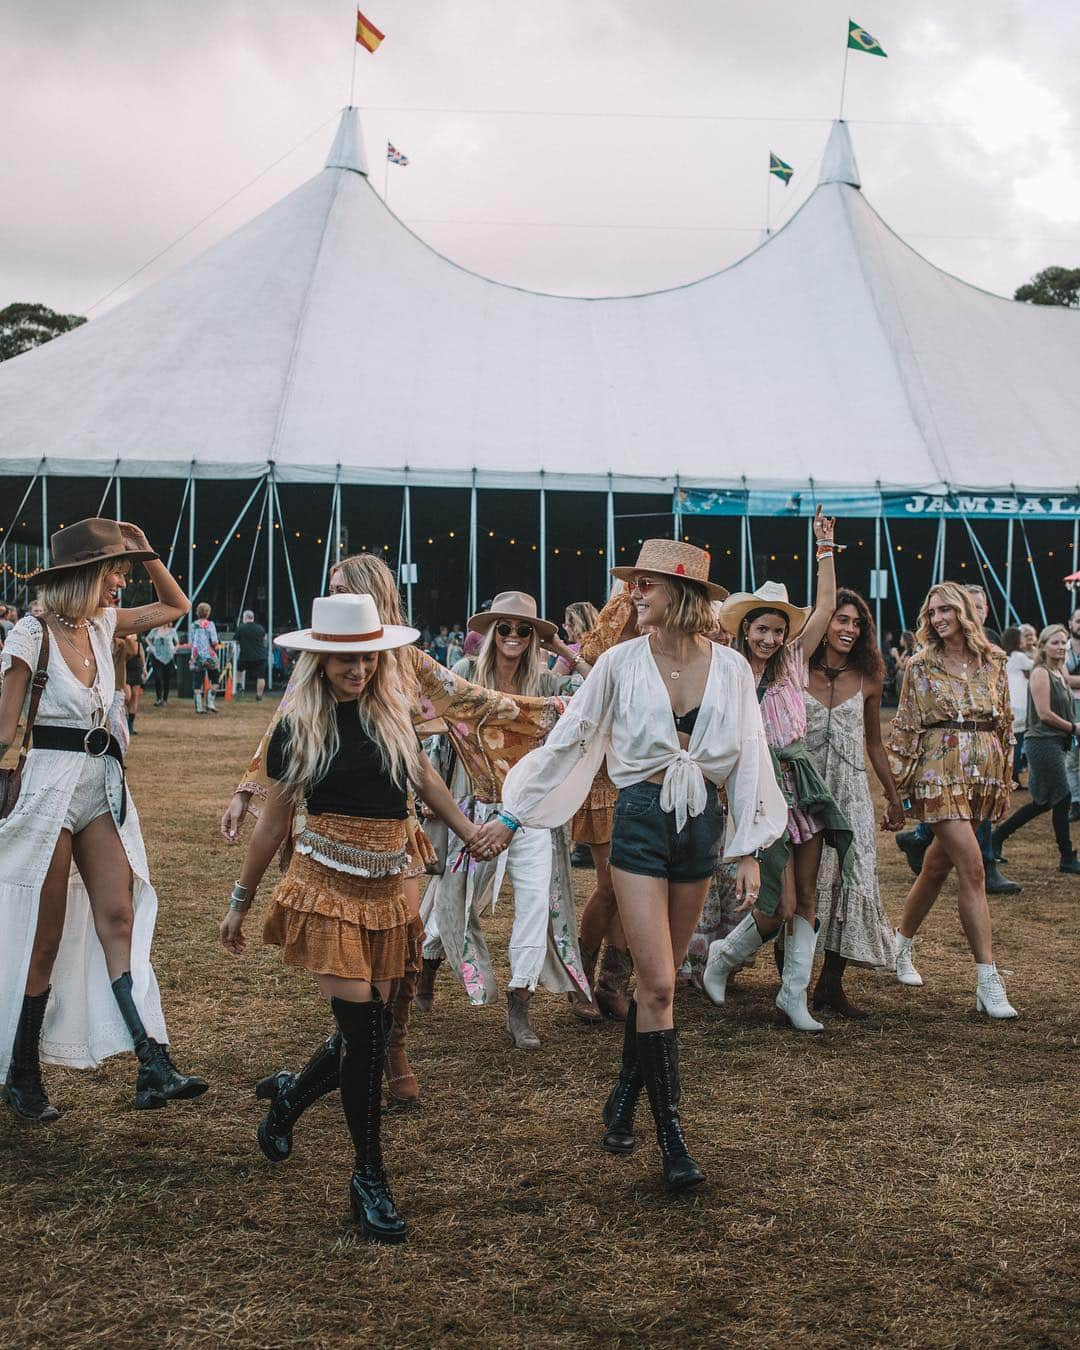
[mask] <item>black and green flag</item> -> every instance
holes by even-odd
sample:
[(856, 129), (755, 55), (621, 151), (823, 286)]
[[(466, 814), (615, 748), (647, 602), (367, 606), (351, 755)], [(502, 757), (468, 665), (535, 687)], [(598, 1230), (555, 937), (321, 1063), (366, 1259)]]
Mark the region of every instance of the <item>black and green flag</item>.
[(792, 167), (777, 156), (774, 152), (770, 152), (770, 160), (768, 172), (782, 180), (786, 187), (793, 175), (794, 171)]

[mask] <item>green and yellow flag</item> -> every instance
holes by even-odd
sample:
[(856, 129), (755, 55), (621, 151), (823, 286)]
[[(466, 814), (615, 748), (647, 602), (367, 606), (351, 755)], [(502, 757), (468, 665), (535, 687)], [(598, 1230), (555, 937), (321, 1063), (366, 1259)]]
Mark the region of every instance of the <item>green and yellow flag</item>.
[(774, 152), (770, 152), (770, 160), (768, 172), (782, 180), (786, 186), (790, 181), (794, 172), (793, 168), (777, 156)]
[(848, 47), (869, 54), (887, 57), (887, 54), (876, 39), (868, 32), (854, 21), (849, 19)]

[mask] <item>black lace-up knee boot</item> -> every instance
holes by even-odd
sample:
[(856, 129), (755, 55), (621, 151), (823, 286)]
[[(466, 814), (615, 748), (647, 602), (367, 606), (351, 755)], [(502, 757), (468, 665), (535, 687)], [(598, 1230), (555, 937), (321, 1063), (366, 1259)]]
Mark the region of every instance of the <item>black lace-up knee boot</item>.
[(681, 1094), (678, 1066), (677, 1034), (674, 1028), (640, 1033), (637, 1037), (638, 1055), (642, 1074), (656, 1124), (657, 1138), (662, 1155), (665, 1181), (669, 1190), (678, 1191), (698, 1184), (704, 1180), (704, 1175), (689, 1153), (683, 1132), (678, 1110)]
[(135, 1103), (136, 1109), (158, 1109), (167, 1105), (169, 1101), (191, 1099), (206, 1093), (208, 1086), (207, 1081), (197, 1076), (181, 1074), (171, 1059), (168, 1047), (148, 1036), (133, 998), (132, 979), (128, 971), (112, 982), (111, 987), (125, 1023), (132, 1037), (136, 1054), (140, 1062), (136, 1085)]
[(604, 1106), (603, 1118), (606, 1129), (601, 1146), (608, 1152), (622, 1154), (631, 1152), (635, 1148), (634, 1117), (643, 1084), (643, 1080), (638, 1057), (636, 1023), (637, 1004), (631, 997), (625, 1021), (622, 1060), (618, 1078)]
[(337, 1089), (339, 1084), (339, 1062), (342, 1042), (340, 1032), (335, 1032), (320, 1045), (306, 1065), (296, 1075), (284, 1070), (258, 1081), (255, 1092), (257, 1098), (271, 1103), (266, 1117), (256, 1130), (261, 1151), (272, 1162), (284, 1161), (292, 1152), (292, 1131), (303, 1112), (319, 1098)]
[(50, 1123), (59, 1117), (59, 1112), (50, 1103), (42, 1080), (39, 1052), (42, 1025), (51, 989), (46, 989), (42, 994), (24, 997), (3, 1096), (21, 1122), (36, 1124)]

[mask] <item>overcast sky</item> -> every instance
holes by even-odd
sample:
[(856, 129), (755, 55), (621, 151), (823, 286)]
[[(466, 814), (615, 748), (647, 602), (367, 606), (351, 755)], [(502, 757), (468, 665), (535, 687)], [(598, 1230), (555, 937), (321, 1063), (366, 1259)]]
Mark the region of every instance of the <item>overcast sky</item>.
[[(411, 157), (409, 168), (389, 168), (390, 206), (439, 251), (481, 273), (526, 287), (580, 295), (629, 293), (677, 284), (722, 268), (755, 246), (764, 223), (769, 182), (773, 225), (781, 223), (813, 187), (830, 120), (837, 115), (849, 13), (883, 43), (888, 60), (851, 52), (845, 105), (867, 197), (897, 232), (938, 266), (1004, 295), (1046, 264), (1080, 265), (1080, 8), (1076, 0), (988, 0), (964, 6), (923, 0), (630, 0), (364, 0), (364, 11), (388, 36), (375, 56), (357, 51), (357, 93), (375, 186), (381, 193), (386, 139)], [(94, 312), (150, 284), (278, 199), (321, 167), (349, 89), (354, 3), (340, 0), (10, 0), (0, 8), (0, 307), (13, 300), (41, 301), (61, 311), (82, 313), (301, 141), (301, 146)], [(797, 169), (789, 189), (765, 175), (770, 148)]]

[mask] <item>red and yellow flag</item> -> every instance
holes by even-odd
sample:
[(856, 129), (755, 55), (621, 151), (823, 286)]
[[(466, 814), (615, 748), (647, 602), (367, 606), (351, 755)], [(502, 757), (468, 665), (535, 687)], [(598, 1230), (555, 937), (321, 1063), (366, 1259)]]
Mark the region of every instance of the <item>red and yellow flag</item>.
[(356, 42), (373, 54), (386, 36), (357, 9)]

